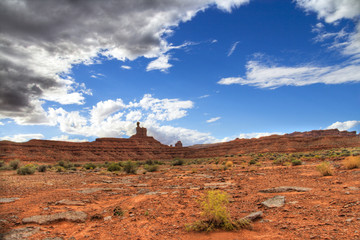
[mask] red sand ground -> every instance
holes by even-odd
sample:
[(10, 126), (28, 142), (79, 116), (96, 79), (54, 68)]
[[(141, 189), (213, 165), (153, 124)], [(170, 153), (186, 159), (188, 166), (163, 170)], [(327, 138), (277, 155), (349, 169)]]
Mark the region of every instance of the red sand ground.
[[(176, 166), (163, 165), (158, 172), (133, 175), (83, 171), (60, 173), (54, 172), (36, 173), (32, 175), (21, 176), (12, 171), (0, 171), (0, 198), (17, 197), (21, 199), (11, 203), (0, 203), (1, 233), (28, 226), (38, 226), (41, 230), (27, 239), (44, 239), (48, 237), (58, 237), (65, 239), (215, 239), (360, 239), (360, 169), (344, 170), (339, 161), (335, 163), (335, 175), (327, 177), (321, 176), (315, 167), (319, 162), (309, 161), (300, 166), (275, 166), (269, 161), (262, 162), (261, 166), (242, 167), (236, 164), (233, 168), (225, 171), (217, 170), (218, 166), (211, 164)], [(231, 196), (229, 208), (232, 218), (240, 218), (252, 212), (260, 210), (264, 212), (263, 218), (253, 223), (253, 230), (242, 230), (230, 232), (218, 231), (211, 233), (195, 233), (185, 231), (185, 225), (200, 219), (200, 210), (196, 199), (210, 188), (220, 188)], [(75, 223), (67, 221), (56, 222), (43, 225), (22, 223), (22, 219), (30, 216), (52, 214), (69, 210), (85, 212), (88, 216), (84, 223)], [(295, 186), (313, 188), (308, 192), (262, 193), (258, 190), (279, 186)], [(267, 208), (261, 205), (263, 201), (276, 195), (286, 196), (286, 204), (279, 208)], [(84, 206), (59, 205), (55, 203), (63, 199), (83, 201)], [(124, 211), (124, 217), (114, 216), (113, 209), (120, 206)], [(101, 215), (100, 219), (91, 219), (96, 214)], [(237, 164), (237, 157), (230, 159)], [(85, 193), (78, 192), (85, 189)], [(103, 219), (110, 216), (110, 220)]]

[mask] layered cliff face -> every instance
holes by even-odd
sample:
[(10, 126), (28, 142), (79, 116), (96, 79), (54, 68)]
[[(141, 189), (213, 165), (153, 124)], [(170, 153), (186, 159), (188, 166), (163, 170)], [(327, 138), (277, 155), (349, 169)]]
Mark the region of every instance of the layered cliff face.
[(236, 139), (229, 142), (203, 145), (199, 145), (192, 147), (171, 147), (163, 144), (151, 137), (146, 136), (146, 131), (142, 128), (138, 128), (136, 134), (128, 139), (114, 138), (100, 138), (93, 142), (77, 143), (55, 141), (43, 140), (33, 140), (23, 143), (16, 143), (5, 141), (0, 141), (0, 160), (8, 160), (16, 158), (27, 161), (51, 162), (63, 160), (67, 160), (77, 162), (100, 161), (141, 160), (153, 159), (154, 160), (164, 160), (176, 158), (197, 158), (223, 156), (227, 154), (233, 154), (257, 152), (301, 152), (325, 149), (348, 147), (360, 147), (360, 135), (356, 135), (356, 132), (350, 132), (334, 130), (322, 130), (300, 133), (297, 132), (280, 136), (276, 135), (254, 139)]

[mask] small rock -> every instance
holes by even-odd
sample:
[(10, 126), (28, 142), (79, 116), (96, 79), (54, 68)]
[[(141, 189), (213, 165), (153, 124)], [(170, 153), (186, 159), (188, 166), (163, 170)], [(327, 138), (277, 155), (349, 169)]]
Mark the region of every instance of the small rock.
[(108, 217), (104, 217), (104, 221), (108, 221), (112, 220), (112, 216), (106, 216)]
[(353, 220), (353, 218), (349, 218), (351, 219), (346, 219), (346, 222), (352, 222)]
[(14, 240), (25, 239), (31, 236), (39, 231), (41, 229), (38, 227), (26, 227), (24, 228), (14, 229), (4, 234), (0, 234), (0, 239), (5, 240)]
[(57, 237), (51, 238), (53, 237), (49, 237), (42, 239), (45, 240), (63, 240), (63, 238)]
[(246, 219), (252, 221), (256, 220), (257, 219), (262, 217), (263, 213), (262, 211), (257, 211), (259, 212), (254, 212), (250, 214), (243, 218), (241, 218), (245, 220)]
[(309, 188), (302, 187), (290, 186), (279, 186), (281, 187), (277, 187), (261, 190), (260, 191), (260, 192), (267, 193), (274, 193), (287, 192), (291, 192), (295, 191), (296, 192), (307, 192), (313, 189)]
[(262, 204), (267, 207), (271, 208), (276, 207), (282, 207), (285, 203), (285, 197), (283, 196), (275, 196), (275, 197), (268, 199), (265, 201), (260, 204)]
[(67, 212), (57, 213), (56, 214), (50, 215), (41, 215), (25, 218), (21, 221), (25, 224), (29, 223), (46, 224), (53, 222), (60, 221), (64, 221), (81, 222), (85, 222), (87, 215), (86, 213), (79, 211), (77, 212), (71, 211)]
[(8, 203), (15, 202), (13, 201), (20, 199), (18, 198), (14, 197), (16, 198), (0, 198), (0, 203)]

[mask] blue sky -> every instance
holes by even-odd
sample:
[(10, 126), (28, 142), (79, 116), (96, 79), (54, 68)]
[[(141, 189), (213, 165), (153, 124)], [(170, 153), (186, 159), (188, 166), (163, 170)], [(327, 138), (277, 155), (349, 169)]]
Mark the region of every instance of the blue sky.
[(15, 2), (8, 0), (0, 2), (1, 30), (0, 45), (0, 140), (25, 141), (33, 138), (72, 141), (92, 141), (98, 137), (127, 137), (134, 134), (135, 123), (139, 121), (148, 129), (148, 133), (165, 144), (173, 144), (179, 139), (186, 145), (224, 141), (228, 141), (238, 137), (247, 138), (319, 129), (334, 128), (360, 132), (360, 2), (356, 0), (252, 0), (144, 1), (80, 1), (73, 3), (58, 1), (23, 1)]

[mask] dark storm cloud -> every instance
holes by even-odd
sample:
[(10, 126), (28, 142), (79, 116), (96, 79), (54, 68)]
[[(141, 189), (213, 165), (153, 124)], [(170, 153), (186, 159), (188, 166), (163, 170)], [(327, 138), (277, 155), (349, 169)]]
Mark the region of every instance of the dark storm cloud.
[[(84, 99), (83, 92), (76, 90), (76, 81), (62, 78), (59, 75), (66, 75), (71, 71), (72, 65), (82, 63), (91, 64), (100, 53), (107, 57), (122, 60), (128, 59), (132, 60), (140, 56), (151, 57), (157, 57), (167, 51), (166, 30), (182, 21), (187, 21), (198, 11), (205, 8), (211, 4), (217, 4), (219, 8), (228, 10), (234, 5), (238, 6), (248, 0), (201, 0), (195, 1), (189, 0), (60, 0), (0, 0), (0, 118), (19, 116), (27, 117), (36, 109), (42, 109), (40, 100), (54, 101), (63, 104), (81, 104)], [(19, 123), (25, 119), (17, 119)]]

